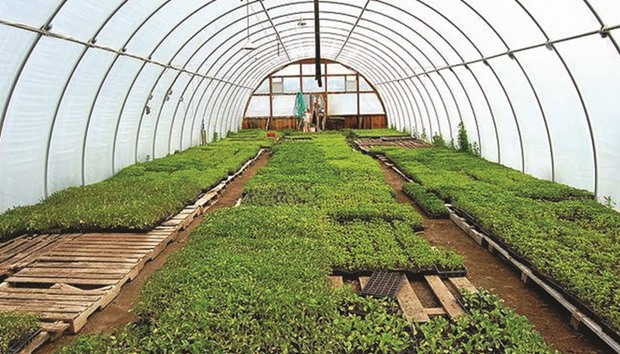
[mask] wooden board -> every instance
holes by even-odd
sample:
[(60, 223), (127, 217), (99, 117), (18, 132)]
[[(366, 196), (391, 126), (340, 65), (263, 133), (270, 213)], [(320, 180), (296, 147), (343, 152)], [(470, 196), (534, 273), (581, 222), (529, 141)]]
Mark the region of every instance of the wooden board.
[(400, 306), (406, 319), (411, 322), (416, 321), (421, 323), (428, 322), (429, 318), (421, 302), (415, 293), (408, 279), (405, 278), (401, 287), (398, 294), (397, 299)]
[(359, 277), (359, 279), (360, 285), (362, 289), (367, 285), (370, 279), (370, 277), (361, 276), (363, 277)]
[(344, 285), (343, 278), (340, 276), (330, 276), (329, 279), (331, 287), (337, 289), (342, 289)]
[(441, 279), (437, 276), (431, 275), (433, 276), (424, 276), (427, 282), (442, 305), (443, 307), (451, 318), (456, 318), (465, 314), (464, 310), (461, 308), (456, 299), (448, 289)]
[(463, 277), (459, 277), (457, 278), (449, 278), (449, 280), (454, 287), (460, 291), (464, 290), (470, 292), (477, 292), (476, 288), (467, 278)]

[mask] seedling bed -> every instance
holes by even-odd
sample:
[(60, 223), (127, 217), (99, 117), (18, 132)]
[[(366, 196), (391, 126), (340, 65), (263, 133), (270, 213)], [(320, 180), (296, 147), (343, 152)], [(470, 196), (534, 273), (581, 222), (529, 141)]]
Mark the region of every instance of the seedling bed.
[(540, 288), (546, 292), (570, 312), (572, 316), (571, 324), (576, 327), (580, 324), (584, 324), (605, 343), (616, 352), (620, 353), (620, 334), (611, 327), (606, 320), (601, 317), (587, 305), (573, 295), (568, 291), (554, 279), (538, 270), (535, 266), (518, 254), (493, 234), (479, 226), (473, 217), (469, 216), (472, 220), (472, 222), (465, 217), (465, 213), (452, 206), (451, 213), (462, 220), (462, 223), (455, 223), (471, 237), (469, 229), (478, 229), (479, 233), (483, 235), (483, 247), (487, 244), (487, 248), (491, 251), (495, 250), (502, 258), (506, 260), (518, 270), (522, 272), (522, 280), (526, 283), (530, 280), (537, 284)]

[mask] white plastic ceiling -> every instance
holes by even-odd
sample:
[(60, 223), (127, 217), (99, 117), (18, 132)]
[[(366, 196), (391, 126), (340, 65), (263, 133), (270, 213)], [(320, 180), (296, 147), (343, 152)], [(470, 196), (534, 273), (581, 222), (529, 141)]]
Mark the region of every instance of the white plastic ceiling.
[[(0, 211), (16, 205), (33, 203), (61, 188), (101, 181), (125, 166), (198, 144), (203, 121), (209, 135), (237, 130), (251, 93), (269, 73), (290, 62), (314, 56), (313, 0), (286, 1), (274, 0), (257, 1), (217, 0), (0, 0)], [(375, 86), (382, 97), (392, 126), (413, 132), (443, 135), (448, 141), (456, 137), (458, 123), (462, 121), (484, 157), (540, 177), (555, 180), (620, 200), (620, 91), (620, 1), (614, 0), (353, 0), (345, 1), (320, 1), (323, 56), (357, 69)], [(255, 51), (243, 50), (248, 16), (251, 38), (259, 47)], [(307, 26), (297, 26), (301, 18)]]

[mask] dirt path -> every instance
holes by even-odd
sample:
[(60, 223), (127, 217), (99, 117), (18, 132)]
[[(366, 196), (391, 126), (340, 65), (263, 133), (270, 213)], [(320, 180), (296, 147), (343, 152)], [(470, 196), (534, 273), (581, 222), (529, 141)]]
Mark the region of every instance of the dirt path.
[(400, 203), (409, 203), (424, 217), (425, 237), (431, 244), (451, 248), (463, 256), (465, 264), (468, 270), (468, 277), (474, 285), (490, 290), (504, 299), (506, 305), (516, 309), (518, 313), (527, 317), (544, 337), (547, 343), (563, 353), (585, 354), (590, 353), (611, 353), (597, 338), (579, 333), (572, 329), (569, 324), (569, 314), (549, 296), (536, 288), (525, 286), (520, 279), (520, 275), (513, 268), (485, 250), (476, 243), (450, 220), (435, 220), (427, 218), (423, 211), (402, 191), (403, 180), (401, 176), (385, 165), (381, 164), (387, 182), (395, 189), (397, 198)]
[[(163, 267), (171, 255), (185, 247), (189, 236), (201, 223), (204, 215), (197, 218), (183, 231), (179, 235), (176, 240), (172, 243), (156, 258), (152, 261), (148, 262), (137, 277), (123, 287), (118, 297), (104, 309), (92, 315), (89, 319), (87, 324), (78, 335), (66, 335), (57, 340), (42, 347), (35, 353), (39, 354), (51, 353), (63, 346), (73, 343), (79, 335), (86, 334), (109, 333), (114, 330), (137, 319), (132, 310), (138, 303), (141, 291), (145, 283), (154, 272)], [(223, 191), (215, 205), (206, 212), (209, 213), (222, 208), (233, 207), (242, 196), (245, 185), (255, 174), (257, 170), (268, 163), (269, 155), (264, 153), (258, 161), (247, 169), (245, 173), (234, 181)]]

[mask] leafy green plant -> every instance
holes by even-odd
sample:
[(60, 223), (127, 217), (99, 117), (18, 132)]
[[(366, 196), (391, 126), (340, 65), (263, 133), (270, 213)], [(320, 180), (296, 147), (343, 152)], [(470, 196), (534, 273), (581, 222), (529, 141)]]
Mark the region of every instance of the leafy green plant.
[(435, 195), (429, 192), (422, 186), (416, 183), (405, 183), (403, 186), (403, 191), (415, 201), (430, 217), (437, 218), (445, 218), (449, 217), (449, 211), (442, 200)]
[(447, 145), (442, 135), (438, 134), (435, 134), (432, 139), (432, 145), (436, 147), (446, 147)]
[(616, 205), (617, 205), (611, 196), (604, 196), (603, 199), (604, 199), (602, 204), (611, 209), (615, 209)]
[(465, 127), (463, 122), (460, 122), (458, 126), (458, 151), (463, 152), (470, 152), (470, 145), (469, 141), (468, 134)]
[[(448, 268), (462, 268), (462, 259), (451, 251), (432, 247), (414, 231), (421, 226), (421, 218), (409, 208), (398, 205), (387, 187), (377, 163), (349, 147), (342, 135), (325, 134), (308, 141), (290, 141), (277, 145), (268, 166), (260, 170), (247, 188), (245, 202), (238, 208), (224, 209), (206, 215), (203, 223), (191, 236), (189, 244), (148, 280), (136, 310), (139, 320), (110, 335), (81, 336), (74, 346), (62, 348), (62, 353), (106, 352), (235, 353), (427, 353), (433, 348), (466, 348), (471, 341), (473, 348), (493, 348), (497, 339), (519, 331), (503, 330), (483, 322), (484, 312), (469, 324), (454, 325), (440, 317), (423, 326), (413, 326), (395, 311), (397, 303), (360, 297), (348, 286), (341, 290), (330, 289), (327, 276), (335, 266), (350, 269), (398, 268), (425, 269), (439, 263)], [(493, 329), (493, 337), (485, 341), (489, 329)], [(358, 188), (365, 182), (373, 188)], [(461, 345), (463, 335), (470, 339)]]
[(35, 317), (11, 312), (0, 311), (0, 352), (7, 353), (11, 340), (17, 340), (22, 336), (39, 327), (38, 321)]

